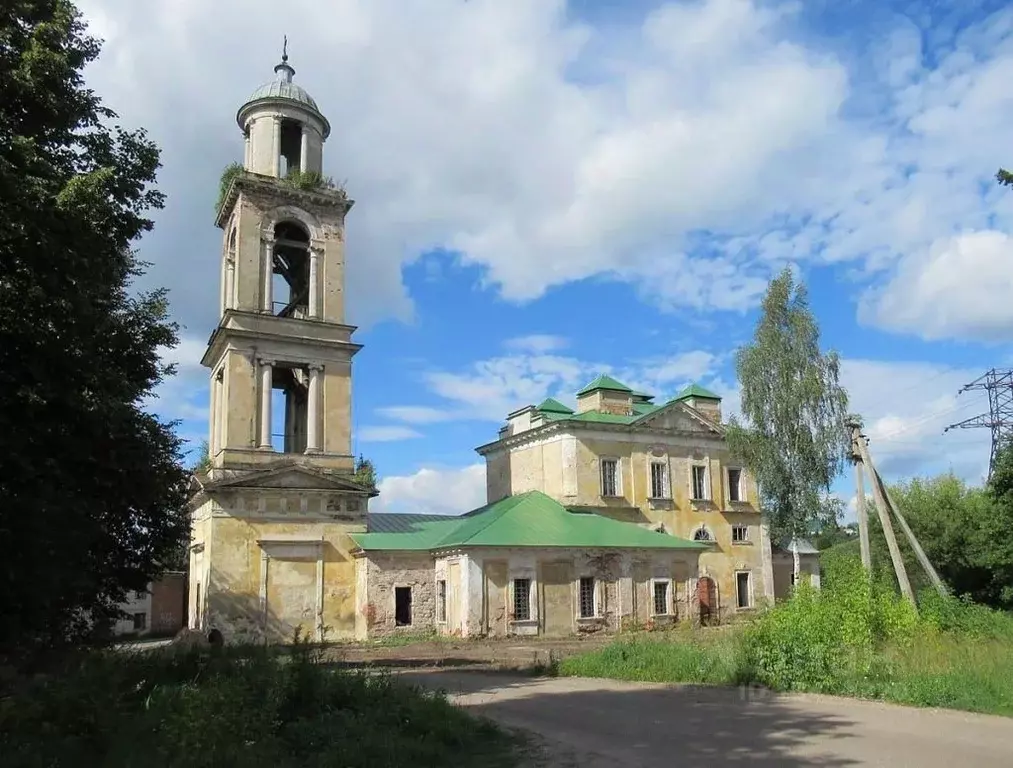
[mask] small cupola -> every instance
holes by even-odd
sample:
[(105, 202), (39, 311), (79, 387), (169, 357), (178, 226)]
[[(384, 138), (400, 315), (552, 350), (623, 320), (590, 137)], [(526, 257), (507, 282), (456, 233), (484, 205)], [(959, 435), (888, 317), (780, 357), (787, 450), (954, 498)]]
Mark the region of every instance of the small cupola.
[(721, 397), (698, 384), (694, 383), (685, 388), (669, 402), (682, 402), (716, 423), (721, 423)]
[(628, 416), (633, 414), (632, 403), (633, 390), (606, 374), (602, 373), (583, 388), (577, 394), (577, 412), (582, 413), (592, 411), (617, 415)]

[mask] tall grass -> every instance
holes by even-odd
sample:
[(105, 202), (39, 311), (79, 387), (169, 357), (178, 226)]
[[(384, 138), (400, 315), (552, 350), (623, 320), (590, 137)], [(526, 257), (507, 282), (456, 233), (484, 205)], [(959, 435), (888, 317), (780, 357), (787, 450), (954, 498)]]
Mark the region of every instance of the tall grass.
[(590, 653), (562, 660), (560, 674), (621, 678), (631, 680), (728, 684), (758, 684), (782, 691), (805, 691), (883, 699), (902, 703), (1013, 715), (1013, 616), (932, 592), (920, 595), (918, 613), (889, 584), (867, 580), (856, 557), (826, 557), (822, 591), (801, 584), (791, 599), (761, 613), (754, 621), (738, 630), (717, 634), (682, 632), (630, 636)]
[(460, 765), (467, 766), (504, 766), (514, 764), (512, 740), (490, 724), (474, 720), (439, 696), (404, 686), (389, 676), (333, 670), (322, 665), (304, 648), (285, 658), (263, 648), (239, 648), (211, 655), (194, 652), (102, 653), (83, 656), (65, 674), (24, 686), (0, 701), (0, 762), (10, 768), (101, 766), (112, 768), (243, 768), (311, 766), (371, 767)]

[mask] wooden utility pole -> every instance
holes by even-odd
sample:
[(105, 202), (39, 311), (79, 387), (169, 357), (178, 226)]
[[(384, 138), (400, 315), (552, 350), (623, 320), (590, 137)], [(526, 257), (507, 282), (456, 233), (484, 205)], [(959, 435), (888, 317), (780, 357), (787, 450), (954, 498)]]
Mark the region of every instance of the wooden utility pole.
[(873, 493), (879, 518), (885, 535), (891, 558), (901, 591), (905, 598), (916, 606), (916, 601), (896, 539), (889, 514), (889, 508), (883, 492), (883, 488), (869, 456), (867, 445), (867, 438), (859, 432), (857, 436), (856, 445), (863, 465), (869, 470)]

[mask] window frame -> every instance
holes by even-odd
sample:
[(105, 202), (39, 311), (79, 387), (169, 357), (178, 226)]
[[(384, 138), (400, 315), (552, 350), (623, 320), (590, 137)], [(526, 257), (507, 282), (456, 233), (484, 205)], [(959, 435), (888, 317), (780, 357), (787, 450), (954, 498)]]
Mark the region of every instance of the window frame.
[[(673, 606), (674, 598), (673, 587), (674, 581), (670, 578), (653, 578), (651, 581), (651, 617), (669, 617), (674, 615)], [(657, 588), (661, 585), (665, 585), (665, 613), (657, 613)]]
[(147, 613), (142, 611), (140, 612), (134, 612), (132, 616), (133, 624), (133, 631), (139, 632), (148, 630)]
[[(598, 459), (599, 471), (599, 489), (601, 498), (621, 498), (623, 494), (622, 489), (622, 464), (619, 457), (611, 456), (603, 456)], [(614, 468), (612, 494), (606, 494), (604, 467), (607, 462), (614, 463)]]
[[(534, 616), (532, 608), (532, 591), (533, 579), (529, 576), (519, 576), (511, 579), (511, 609), (512, 621), (517, 622), (525, 622), (532, 621)], [(522, 617), (517, 615), (517, 608), (519, 604), (519, 597), (517, 585), (518, 581), (526, 583), (526, 600), (522, 603), (525, 607), (526, 615)]]
[(445, 578), (443, 579), (438, 578), (436, 581), (436, 622), (439, 624), (447, 624), (447, 582)]
[[(748, 544), (752, 543), (749, 533), (750, 528), (747, 524), (741, 523), (736, 523), (731, 526), (732, 533), (731, 538), (732, 543), (738, 545)], [(742, 538), (738, 539), (736, 537), (736, 530), (742, 530), (743, 532)]]
[[(599, 618), (598, 609), (598, 580), (592, 576), (580, 576), (577, 581), (577, 618), (580, 620), (590, 620)], [(590, 596), (591, 602), (591, 615), (585, 615), (583, 611), (584, 605), (584, 583), (590, 580), (591, 586)]]
[[(669, 465), (667, 460), (653, 458), (649, 460), (648, 487), (649, 494), (648, 498), (652, 500), (668, 500), (672, 498)], [(661, 495), (654, 494), (655, 488), (654, 475), (655, 467), (659, 467), (661, 471)]]
[[(733, 504), (742, 503), (746, 501), (744, 490), (744, 468), (737, 466), (730, 466), (725, 468), (726, 492), (726, 498), (729, 504)], [(735, 484), (736, 498), (732, 498), (731, 489), (732, 491), (731, 475), (734, 471), (738, 473), (738, 482)]]
[[(706, 525), (701, 524), (693, 531), (692, 540), (698, 542), (715, 543), (716, 541), (713, 531)], [(697, 538), (698, 534), (702, 532), (706, 534), (707, 538), (703, 539)]]
[[(746, 570), (735, 570), (735, 584), (736, 610), (748, 610), (754, 608), (753, 593), (753, 576), (752, 571)], [(740, 580), (741, 575), (746, 577), (746, 605), (741, 605)]]
[[(712, 496), (710, 478), (710, 469), (709, 462), (705, 461), (691, 461), (689, 469), (689, 497), (691, 502), (703, 502), (710, 501)], [(695, 493), (696, 489), (695, 478), (697, 469), (702, 470), (703, 484), (703, 496), (697, 497)]]

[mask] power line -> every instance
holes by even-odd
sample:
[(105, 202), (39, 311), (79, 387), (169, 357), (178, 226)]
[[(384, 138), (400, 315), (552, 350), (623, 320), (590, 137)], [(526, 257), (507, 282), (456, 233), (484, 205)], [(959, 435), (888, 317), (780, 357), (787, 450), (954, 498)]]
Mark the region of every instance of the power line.
[(950, 425), (943, 432), (958, 428), (989, 428), (991, 432), (991, 447), (988, 474), (991, 478), (998, 451), (1013, 435), (1013, 370), (993, 368), (974, 381), (962, 387), (957, 394), (972, 390), (983, 390), (987, 393), (989, 401), (989, 411)]

